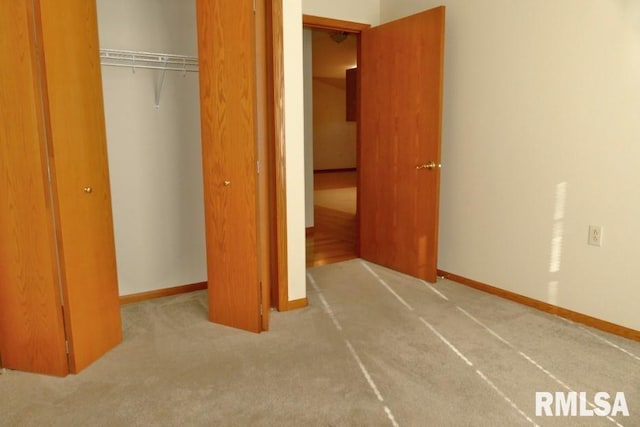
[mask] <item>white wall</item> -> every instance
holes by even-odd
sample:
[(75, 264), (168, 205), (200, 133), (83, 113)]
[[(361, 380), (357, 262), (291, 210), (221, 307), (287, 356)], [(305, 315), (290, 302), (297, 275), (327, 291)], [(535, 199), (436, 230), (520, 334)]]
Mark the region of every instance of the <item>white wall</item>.
[(379, 24), (380, 14), (380, 0), (302, 0), (302, 9), (304, 14), (328, 18), (337, 19), (375, 25)]
[[(381, 21), (384, 22), (444, 3), (447, 7), (442, 178), (439, 264), (441, 269), (631, 328), (640, 330), (638, 245), (640, 241), (640, 168), (640, 117), (640, 3), (623, 0), (582, 0), (505, 2), (501, 0), (381, 0)], [(604, 226), (603, 247), (587, 246), (588, 224)]]
[[(131, 69), (102, 66), (103, 83), (117, 260), (120, 295), (124, 295), (206, 281), (206, 265), (200, 137), (198, 74), (167, 72), (158, 110), (154, 109), (154, 91), (158, 71), (137, 69), (133, 74)], [(197, 56), (195, 16), (195, 1), (171, 0), (97, 0), (101, 48), (136, 50)]]
[(305, 163), (305, 226), (308, 228), (314, 226), (314, 181), (313, 166), (314, 158), (313, 129), (313, 115), (314, 111), (313, 106), (313, 59), (312, 50), (313, 44), (312, 40), (313, 36), (312, 30), (308, 29), (303, 29), (303, 51), (304, 95), (304, 131), (305, 135), (304, 139)]
[(305, 298), (306, 294), (305, 225), (305, 187), (304, 120), (303, 47), (302, 12), (300, 0), (283, 0), (283, 36), (285, 89), (284, 87), (286, 176), (288, 269), (289, 301)]

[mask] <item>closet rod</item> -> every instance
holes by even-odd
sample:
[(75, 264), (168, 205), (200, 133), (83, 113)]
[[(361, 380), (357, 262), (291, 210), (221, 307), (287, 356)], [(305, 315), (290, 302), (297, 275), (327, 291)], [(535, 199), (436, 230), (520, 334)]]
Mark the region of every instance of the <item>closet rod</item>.
[(171, 71), (190, 72), (198, 72), (198, 70), (196, 69), (170, 67), (166, 66), (155, 66), (149, 65), (133, 64), (135, 65), (129, 64), (103, 63), (101, 63), (101, 65), (112, 66), (116, 67), (133, 68), (131, 67), (138, 68), (148, 69), (165, 70)]

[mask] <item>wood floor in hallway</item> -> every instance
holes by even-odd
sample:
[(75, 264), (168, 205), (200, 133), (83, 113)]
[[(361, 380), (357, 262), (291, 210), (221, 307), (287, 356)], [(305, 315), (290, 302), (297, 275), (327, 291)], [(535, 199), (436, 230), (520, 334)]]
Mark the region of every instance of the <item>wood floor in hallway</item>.
[[(314, 228), (306, 237), (306, 253), (307, 267), (314, 267), (357, 258), (356, 243), (356, 221), (355, 206), (356, 172), (346, 172), (314, 173), (314, 190), (316, 197), (322, 192), (322, 206), (317, 203), (314, 207)], [(349, 206), (351, 198), (353, 206)], [(335, 195), (331, 192), (335, 190)]]

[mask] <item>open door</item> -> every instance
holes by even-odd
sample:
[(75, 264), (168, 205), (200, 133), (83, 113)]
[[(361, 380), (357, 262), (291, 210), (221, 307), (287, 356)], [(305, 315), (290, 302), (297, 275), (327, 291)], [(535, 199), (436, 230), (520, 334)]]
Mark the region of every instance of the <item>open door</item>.
[(50, 166), (56, 190), (54, 196), (57, 209), (58, 254), (63, 274), (62, 289), (65, 302), (65, 329), (69, 343), (69, 365), (71, 373), (78, 373), (122, 341), (122, 335), (110, 188), (101, 73), (98, 46), (97, 12), (95, 2), (83, 0), (66, 0), (61, 2), (36, 1), (42, 32), (42, 47), (48, 103), (48, 125), (49, 155), (54, 159)]
[(259, 157), (258, 142), (259, 131), (257, 81), (256, 18), (253, 0), (197, 0), (198, 47), (200, 62), (200, 91), (204, 188), (209, 308), (209, 319), (213, 322), (258, 333), (269, 324), (262, 321), (262, 312), (268, 317), (268, 300), (262, 310), (261, 274), (259, 239), (259, 224), (262, 218), (259, 201), (258, 161)]
[(434, 283), (437, 275), (437, 261), (441, 127), (445, 6), (433, 9), (376, 27), (361, 31), (360, 70), (359, 152), (360, 182), (359, 201), (360, 223), (360, 255), (364, 259)]
[(97, 20), (95, 2), (72, 0), (54, 2), (34, 1), (2, 2), (0, 9), (0, 115), (3, 119), (0, 130), (0, 364), (7, 368), (62, 376), (82, 370), (120, 342), (122, 337), (114, 245), (98, 45)]
[(35, 12), (32, 2), (1, 2), (0, 7), (0, 26), (2, 33), (0, 40), (0, 115), (3, 119), (0, 132), (0, 366), (17, 370), (64, 376), (69, 373), (59, 277), (56, 255), (49, 182), (46, 178), (48, 164), (41, 83), (41, 64), (36, 52)]

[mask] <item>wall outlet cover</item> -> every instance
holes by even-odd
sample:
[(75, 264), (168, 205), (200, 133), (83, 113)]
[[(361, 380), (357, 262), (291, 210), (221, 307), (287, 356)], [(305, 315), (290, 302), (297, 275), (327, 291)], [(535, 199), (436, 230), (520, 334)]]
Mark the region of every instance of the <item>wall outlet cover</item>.
[(602, 245), (602, 226), (590, 225), (589, 228), (588, 244), (594, 246), (601, 247)]

